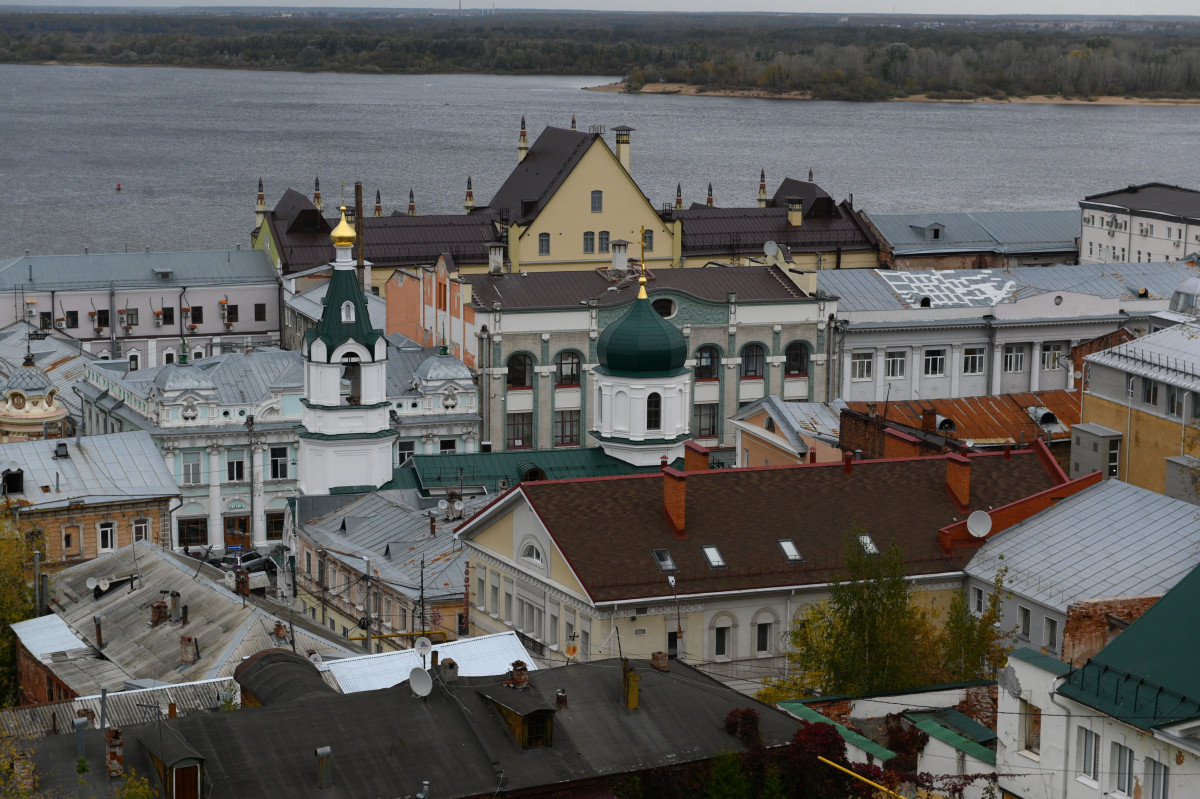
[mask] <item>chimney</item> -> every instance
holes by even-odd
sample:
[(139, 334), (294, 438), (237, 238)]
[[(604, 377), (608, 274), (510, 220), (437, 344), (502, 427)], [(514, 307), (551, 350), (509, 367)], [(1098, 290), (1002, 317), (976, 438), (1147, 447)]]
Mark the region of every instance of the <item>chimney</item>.
[(451, 658), (447, 658), (441, 662), (441, 678), (444, 683), (448, 683), (456, 681), (459, 673), (459, 668), (457, 662)]
[(653, 668), (659, 671), (666, 672), (670, 671), (670, 664), (669, 657), (666, 652), (661, 651), (657, 651), (651, 654), (651, 664)]
[(512, 663), (511, 670), (511, 686), (515, 688), (522, 688), (527, 687), (529, 681), (527, 664), (524, 661), (518, 660)]
[(262, 178), (260, 177), (258, 183), (258, 188), (255, 211), (256, 213), (256, 225), (261, 226), (265, 218), (266, 210), (265, 197)]
[(708, 470), (710, 467), (710, 450), (706, 447), (700, 445), (689, 439), (685, 444), (684, 457), (684, 468), (687, 472)]
[(946, 487), (951, 496), (959, 507), (963, 509), (969, 507), (970, 497), (970, 472), (971, 466), (969, 458), (957, 453), (946, 456)]
[(154, 627), (167, 620), (169, 614), (166, 601), (158, 600), (150, 604), (151, 614), (151, 626)]
[(76, 748), (76, 758), (86, 758), (85, 747), (85, 739), (84, 735), (89, 725), (89, 720), (85, 717), (72, 719), (72, 724), (75, 732)]
[(844, 474), (848, 476), (853, 474), (853, 463), (855, 456), (853, 452), (848, 451), (843, 453)]
[(522, 162), (528, 154), (529, 146), (526, 129), (526, 123), (524, 115), (521, 116), (520, 131), (518, 150), (518, 163)]
[(634, 129), (623, 125), (614, 127), (616, 143), (616, 155), (618, 160), (627, 172), (631, 171), (630, 162), (630, 134)]
[(93, 617), (95, 630), (96, 646), (97, 650), (102, 650), (104, 648), (104, 644), (102, 630), (102, 616), (98, 614)]
[(817, 463), (817, 451), (814, 449), (810, 449), (808, 453), (808, 461), (811, 465)]
[(314, 193), (313, 202), (318, 212), (323, 213), (323, 204), (321, 196), (321, 192), (319, 182), (319, 176), (316, 176), (314, 184)]
[(678, 471), (668, 466), (662, 469), (664, 494), (663, 503), (663, 509), (674, 532), (677, 537), (683, 537), (685, 530), (686, 496), (686, 473)]
[(768, 199), (765, 176), (765, 169), (760, 169), (760, 180), (758, 196), (758, 208), (766, 208), (768, 204)]
[(172, 702), (168, 704), (168, 718), (176, 718), (178, 715), (178, 708), (176, 703)]
[(430, 653), (430, 668), (434, 669), (438, 668), (440, 662), (439, 653), (437, 650), (432, 650)]
[(188, 625), (188, 605), (182, 605), (180, 613), (180, 625)]
[(172, 622), (179, 622), (179, 607), (180, 593), (177, 591), (171, 591), (170, 596), (170, 616)]
[(568, 699), (566, 690), (561, 688), (556, 690), (555, 699), (556, 710), (563, 710), (568, 708)]
[(638, 708), (640, 675), (637, 674), (632, 666), (627, 659), (622, 659), (623, 691), (625, 706), (627, 710), (634, 710)]
[(935, 409), (931, 408), (924, 408), (921, 413), (921, 427), (922, 431), (932, 433), (937, 432), (937, 414)]
[(505, 250), (504, 244), (491, 244), (488, 251), (489, 257), (489, 274), (497, 275), (503, 273)]
[(429, 533), (431, 538), (436, 536), (436, 515), (431, 513), (429, 517)]
[(180, 636), (181, 656), (181, 664), (188, 664), (195, 663), (198, 657), (198, 649), (196, 646), (194, 637), (189, 635)]
[(868, 418), (875, 420), (878, 416), (878, 404), (875, 402), (868, 402), (867, 406), (867, 410)]
[(124, 774), (123, 759), (123, 740), (122, 731), (118, 728), (111, 728), (106, 731), (106, 763), (107, 773), (110, 778), (120, 777)]
[(623, 272), (627, 271), (629, 267), (628, 248), (628, 242), (623, 240), (613, 240), (610, 245), (612, 257), (612, 265), (611, 267), (614, 272)]
[(1005, 441), (1004, 446), (1004, 460), (1011, 460), (1012, 456), (1012, 441)]
[(787, 216), (787, 221), (790, 226), (795, 227), (801, 227), (803, 220), (803, 198), (791, 197), (786, 198)]
[(475, 207), (475, 203), (473, 191), (472, 177), (468, 174), (464, 207), (469, 214)]
[(317, 774), (316, 787), (319, 789), (331, 788), (333, 783), (332, 774), (332, 762), (331, 747), (326, 746), (316, 748), (314, 753), (317, 760)]

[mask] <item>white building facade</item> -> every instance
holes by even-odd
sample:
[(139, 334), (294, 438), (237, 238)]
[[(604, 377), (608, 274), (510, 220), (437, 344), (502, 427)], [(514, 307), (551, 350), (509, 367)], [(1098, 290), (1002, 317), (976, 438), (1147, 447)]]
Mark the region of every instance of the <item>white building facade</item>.
[(1089, 196), (1079, 203), (1082, 213), (1080, 244), (1080, 263), (1173, 262), (1200, 250), (1200, 191), (1156, 183), (1151, 183)]

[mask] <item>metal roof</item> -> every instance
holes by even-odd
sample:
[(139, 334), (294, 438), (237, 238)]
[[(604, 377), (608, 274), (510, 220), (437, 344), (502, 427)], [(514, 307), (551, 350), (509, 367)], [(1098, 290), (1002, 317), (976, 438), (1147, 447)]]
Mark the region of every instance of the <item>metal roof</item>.
[[(23, 498), (29, 502), (32, 510), (62, 507), (72, 504), (88, 505), (179, 496), (179, 488), (148, 433), (143, 430), (98, 436), (50, 440), (25, 441), (0, 444), (0, 464), (15, 462), (24, 473)], [(57, 452), (65, 446), (66, 457), (57, 457)]]
[[(329, 286), (329, 281), (323, 281), (304, 291), (288, 296), (285, 300), (285, 304), (297, 313), (314, 323), (320, 321), (324, 310), (324, 302)], [(372, 294), (364, 294), (370, 323), (373, 329), (386, 330), (386, 302), (382, 297)]]
[[(917, 728), (937, 739), (989, 765), (996, 765), (996, 752), (971, 737), (962, 733), (964, 729), (980, 728), (991, 734), (988, 740), (994, 740), (996, 736), (994, 732), (974, 722), (959, 711), (949, 709), (926, 713), (906, 713), (905, 716), (910, 719)], [(963, 724), (964, 720), (970, 724)]]
[(1064, 613), (1072, 602), (1090, 599), (1165, 593), (1200, 563), (1200, 542), (1196, 535), (1197, 506), (1110, 478), (1069, 497), (990, 538), (971, 559), (964, 571), (977, 580), (991, 582), (999, 568), (1007, 567), (1006, 589)]
[(88, 647), (85, 643), (79, 640), (64, 621), (56, 615), (48, 615), (11, 624), (11, 628), (19, 641), (31, 655), (40, 659), (55, 652), (67, 651)]
[(1108, 299), (1138, 300), (1139, 289), (1146, 288), (1149, 299), (1167, 301), (1177, 286), (1188, 278), (1200, 275), (1200, 267), (1185, 261), (1168, 263), (1081, 264), (1046, 267), (1017, 267), (1000, 270), (881, 270), (853, 269), (820, 271), (817, 276), (819, 289), (838, 298), (839, 312), (896, 310), (922, 310), (921, 301), (927, 298), (931, 309), (962, 308), (983, 308), (1055, 291), (1080, 293)]
[(1027, 647), (1021, 647), (1013, 650), (1009, 653), (1010, 658), (1014, 658), (1031, 664), (1051, 673), (1061, 676), (1071, 671), (1071, 666), (1055, 657)]
[(470, 216), (475, 217), (485, 213), (492, 214), (502, 209), (507, 210), (512, 221), (526, 224), (538, 215), (594, 143), (607, 150), (607, 145), (599, 134), (547, 126), (529, 148), (526, 155), (514, 168), (486, 207), (477, 208)]
[[(1081, 224), (1079, 210), (1063, 211), (1021, 211), (921, 214), (890, 214), (870, 215), (869, 219), (891, 246), (896, 255), (926, 254), (962, 251), (984, 251), (1011, 254), (1074, 251)], [(937, 239), (927, 237), (925, 228), (940, 224), (942, 228)]]
[(1200, 391), (1200, 327), (1193, 323), (1176, 325), (1085, 357), (1085, 362), (1107, 367), (1192, 391)]
[(1107, 206), (1127, 209), (1133, 211), (1154, 212), (1200, 220), (1200, 191), (1159, 183), (1148, 183), (1139, 185), (1131, 185), (1127, 188), (1086, 196), (1080, 206), (1084, 207)]
[[(1069, 439), (1072, 427), (1081, 419), (1081, 401), (1078, 391), (1050, 390), (1034, 393), (1021, 393), (948, 399), (914, 400), (880, 403), (862, 401), (846, 402), (847, 408), (865, 414), (872, 403), (882, 413), (886, 413), (887, 420), (918, 429), (922, 428), (922, 411), (929, 409), (953, 422), (955, 427), (950, 433), (956, 439), (969, 440), (978, 445), (993, 445), (1007, 442), (1022, 443), (1048, 435), (1051, 441)], [(1031, 408), (1043, 408), (1053, 414), (1057, 421), (1052, 424), (1040, 425), (1029, 412)]]
[(776, 395), (768, 395), (740, 409), (730, 418), (735, 421), (747, 419), (765, 410), (774, 421), (778, 433), (784, 437), (800, 456), (807, 454), (808, 446), (802, 439), (801, 435), (809, 435), (835, 447), (839, 441), (840, 408), (845, 406), (844, 400), (836, 400), (832, 403), (785, 402)]
[(875, 249), (875, 239), (850, 205), (844, 202), (838, 205), (828, 202), (826, 213), (815, 213), (806, 208), (801, 225), (790, 224), (786, 207), (710, 207), (702, 205), (670, 212), (673, 217), (682, 220), (682, 253), (688, 256), (735, 253), (762, 254), (765, 242), (772, 241), (795, 252), (808, 252), (822, 250), (862, 251)]
[(6, 377), (22, 366), (27, 346), (34, 356), (35, 365), (47, 374), (58, 392), (55, 399), (68, 407), (78, 418), (81, 410), (79, 400), (70, 389), (77, 381), (82, 379), (88, 364), (95, 360), (95, 356), (81, 351), (79, 342), (59, 337), (54, 331), (41, 331), (51, 333), (45, 339), (29, 341), (27, 337), (30, 332), (38, 331), (36, 327), (24, 321), (18, 321), (0, 330), (0, 374)]
[(832, 725), (845, 742), (873, 756), (881, 762), (885, 762), (894, 757), (896, 753), (861, 734), (829, 718), (809, 707), (802, 701), (777, 702), (777, 707), (794, 716), (810, 723), (822, 723)]
[(57, 291), (108, 290), (112, 285), (122, 289), (161, 287), (194, 287), (233, 284), (277, 283), (276, 270), (264, 250), (246, 249), (180, 252), (146, 252), (99, 254), (26, 256), (0, 261), (0, 291)]
[[(536, 663), (522, 645), (514, 631), (499, 633), (434, 644), (432, 650), (437, 653), (442, 664), (450, 657), (458, 666), (458, 675), (464, 677), (479, 677), (506, 673), (517, 659), (525, 662), (530, 672), (537, 669)], [(343, 693), (352, 693), (391, 687), (408, 680), (412, 668), (425, 666), (421, 656), (414, 648), (404, 650), (325, 661), (320, 668), (333, 674)]]
[(590, 447), (581, 449), (559, 450), (510, 450), (501, 452), (416, 455), (413, 460), (419, 483), (425, 491), (441, 489), (457, 489), (460, 483), (467, 486), (484, 486), (488, 491), (495, 490), (499, 480), (505, 480), (510, 487), (523, 480), (531, 470), (539, 470), (547, 481), (569, 478), (639, 474), (659, 471), (659, 467), (637, 467), (608, 455), (600, 448)]

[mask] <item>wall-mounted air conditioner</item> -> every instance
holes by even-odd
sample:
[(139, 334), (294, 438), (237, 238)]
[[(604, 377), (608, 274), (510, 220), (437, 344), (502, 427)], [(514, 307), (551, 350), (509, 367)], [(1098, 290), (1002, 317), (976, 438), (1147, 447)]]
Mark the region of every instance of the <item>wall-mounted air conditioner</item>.
[(37, 316), (37, 311), (35, 307), (27, 307), (27, 317), (33, 317)]
[(66, 324), (66, 320), (61, 318), (55, 321), (55, 327), (58, 329), (66, 329), (67, 325)]

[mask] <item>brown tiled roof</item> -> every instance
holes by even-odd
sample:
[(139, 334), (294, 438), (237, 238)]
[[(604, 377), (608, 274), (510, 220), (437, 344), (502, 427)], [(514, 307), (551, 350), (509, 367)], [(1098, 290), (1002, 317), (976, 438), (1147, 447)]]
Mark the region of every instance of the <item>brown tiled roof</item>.
[[(489, 309), (494, 302), (500, 302), (505, 310), (528, 310), (558, 308), (578, 309), (582, 301), (595, 298), (600, 307), (620, 305), (634, 301), (637, 294), (637, 279), (632, 276), (619, 280), (610, 278), (608, 272), (592, 271), (573, 271), (519, 274), (471, 274), (459, 276), (471, 284), (475, 307)], [(648, 292), (652, 297), (656, 292), (669, 291), (683, 293), (706, 301), (726, 303), (730, 292), (737, 292), (738, 303), (781, 302), (804, 299), (805, 295), (778, 267), (748, 266), (744, 267), (715, 267), (700, 269), (665, 269), (648, 272)]]
[[(981, 444), (1030, 442), (1045, 433), (1027, 412), (1030, 407), (1043, 406), (1053, 413), (1060, 423), (1068, 428), (1079, 423), (1082, 417), (1079, 392), (1060, 390), (1047, 391), (951, 399), (917, 400), (887, 403), (886, 414), (889, 421), (917, 428), (922, 426), (922, 410), (930, 408), (955, 422), (954, 438)], [(864, 413), (868, 412), (868, 401), (847, 402), (848, 409)], [(1051, 440), (1070, 439), (1070, 429), (1056, 429), (1051, 432)], [(884, 405), (876, 403), (878, 412), (883, 413)]]
[(829, 202), (829, 213), (820, 213), (820, 205), (812, 209), (806, 204), (803, 222), (799, 227), (788, 224), (786, 207), (771, 206), (764, 208), (752, 207), (726, 208), (706, 206), (672, 212), (674, 217), (682, 220), (682, 252), (686, 256), (737, 254), (762, 255), (764, 242), (771, 241), (785, 245), (794, 252), (829, 251), (839, 248), (847, 252), (875, 249), (875, 240), (857, 214), (846, 202), (835, 206)]
[(485, 208), (476, 208), (472, 215), (483, 213), (497, 213), (506, 209), (511, 221), (526, 224), (537, 216), (599, 135), (549, 126), (534, 141), (523, 160), (519, 162)]
[[(870, 534), (881, 552), (894, 542), (903, 548), (908, 576), (960, 571), (974, 550), (946, 557), (938, 547), (937, 529), (965, 518), (946, 490), (947, 456), (921, 458), (854, 462), (851, 476), (845, 474), (841, 463), (686, 473), (685, 538), (676, 536), (663, 510), (665, 476), (658, 474), (521, 484), (521, 489), (595, 602), (606, 602), (672, 596), (672, 588), (651, 554), (654, 548), (667, 548), (679, 569), (675, 573), (679, 595), (823, 584), (836, 578), (847, 532), (857, 525)], [(1005, 456), (1001, 453), (970, 455), (970, 510), (1000, 507), (1062, 483), (1062, 474), (1051, 470), (1052, 457), (1041, 445)], [(787, 563), (778, 544), (779, 539), (792, 539), (806, 560), (802, 563)], [(715, 544), (729, 566), (719, 569), (710, 568), (700, 547)]]
[(819, 215), (829, 215), (834, 207), (834, 203), (831, 196), (818, 185), (812, 182), (797, 180), (789, 177), (783, 180), (773, 197), (770, 204), (775, 207), (781, 207), (786, 208), (786, 201), (790, 198), (802, 199), (806, 217), (811, 213)]

